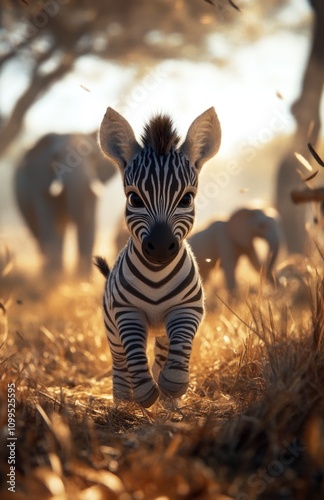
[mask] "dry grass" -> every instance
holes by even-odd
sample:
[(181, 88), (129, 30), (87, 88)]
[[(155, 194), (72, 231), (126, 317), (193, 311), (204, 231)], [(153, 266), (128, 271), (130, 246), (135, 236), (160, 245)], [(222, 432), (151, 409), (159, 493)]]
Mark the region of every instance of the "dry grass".
[[(0, 333), (3, 337), (0, 368), (1, 480), (0, 498), (35, 499), (125, 500), (176, 499), (321, 499), (324, 495), (324, 280), (316, 271), (310, 275), (307, 289), (311, 299), (294, 307), (290, 291), (255, 293), (237, 301), (228, 308), (210, 290), (211, 309), (196, 339), (192, 360), (191, 384), (187, 394), (179, 402), (161, 401), (147, 412), (134, 404), (115, 406), (111, 398), (111, 363), (101, 318), (101, 290), (104, 283), (61, 283), (46, 291), (41, 285), (10, 273), (0, 278)], [(16, 389), (16, 493), (8, 492), (7, 405), (8, 387), (13, 381)]]

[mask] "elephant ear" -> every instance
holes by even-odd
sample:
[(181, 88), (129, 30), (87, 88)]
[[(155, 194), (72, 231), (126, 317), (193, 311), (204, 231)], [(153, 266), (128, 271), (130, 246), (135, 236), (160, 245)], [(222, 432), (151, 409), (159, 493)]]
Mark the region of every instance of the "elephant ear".
[(180, 149), (181, 151), (198, 170), (200, 170), (205, 162), (214, 156), (218, 152), (221, 141), (221, 128), (219, 120), (215, 111), (214, 107), (211, 107), (195, 119), (189, 129), (185, 141)]
[(99, 138), (100, 146), (104, 154), (117, 165), (119, 169), (123, 172), (126, 167), (141, 149), (135, 138), (133, 130), (128, 121), (112, 108), (108, 107), (101, 124), (99, 131)]

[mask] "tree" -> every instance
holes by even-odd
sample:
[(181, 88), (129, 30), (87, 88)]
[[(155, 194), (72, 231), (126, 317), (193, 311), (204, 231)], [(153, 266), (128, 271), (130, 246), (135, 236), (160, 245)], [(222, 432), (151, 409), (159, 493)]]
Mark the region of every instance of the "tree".
[(306, 215), (305, 206), (296, 207), (290, 196), (291, 191), (298, 189), (301, 182), (295, 152), (299, 153), (308, 160), (310, 156), (307, 146), (308, 142), (315, 148), (318, 140), (321, 127), (320, 112), (320, 103), (323, 90), (324, 78), (324, 39), (323, 35), (324, 25), (324, 0), (309, 0), (314, 12), (314, 22), (311, 46), (303, 77), (302, 87), (300, 95), (292, 107), (292, 112), (295, 117), (297, 125), (290, 150), (279, 166), (276, 183), (276, 205), (281, 218), (288, 251), (294, 253), (302, 253), (307, 251), (308, 239), (305, 224)]
[(187, 57), (198, 60), (205, 51), (206, 36), (215, 30), (220, 17), (222, 23), (229, 22), (236, 7), (232, 0), (216, 0), (213, 6), (201, 0), (189, 2), (182, 0), (138, 0), (134, 3), (127, 0), (45, 0), (38, 1), (23, 0), (6, 0), (2, 12), (0, 45), (4, 51), (0, 61), (0, 68), (15, 58), (27, 64), (30, 76), (30, 84), (17, 101), (11, 114), (3, 123), (0, 135), (0, 155), (21, 131), (25, 114), (32, 104), (40, 97), (58, 80), (72, 70), (77, 59), (83, 55), (90, 54), (111, 61), (116, 61), (120, 64), (155, 63), (165, 58), (176, 58)]

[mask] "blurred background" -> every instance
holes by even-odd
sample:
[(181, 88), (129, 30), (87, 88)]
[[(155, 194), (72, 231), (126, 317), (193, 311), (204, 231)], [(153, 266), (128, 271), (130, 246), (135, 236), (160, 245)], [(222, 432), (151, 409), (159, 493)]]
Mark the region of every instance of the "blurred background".
[[(14, 172), (23, 156), (41, 136), (47, 133), (90, 133), (98, 129), (107, 106), (111, 106), (127, 118), (139, 137), (144, 123), (153, 113), (161, 111), (170, 113), (183, 137), (195, 116), (214, 105), (222, 126), (223, 135), (220, 153), (206, 165), (201, 179), (197, 204), (197, 228), (212, 218), (225, 217), (240, 206), (267, 207), (275, 205), (275, 180), (281, 159), (287, 154), (297, 124), (290, 108), (301, 93), (305, 68), (310, 54), (315, 20), (313, 5), (320, 2), (304, 0), (191, 0), (142, 0), (137, 2), (104, 0), (12, 0), (2, 0), (0, 35), (0, 120), (0, 238), (14, 255), (17, 266), (38, 266), (38, 250), (17, 208), (13, 190)], [(121, 180), (118, 174), (107, 182), (98, 200), (95, 251), (112, 259), (115, 253), (114, 238), (119, 227), (124, 204)], [(65, 243), (65, 260), (69, 266), (76, 252), (72, 229)], [(324, 104), (322, 99), (319, 105), (319, 113), (323, 120)], [(324, 175), (320, 172), (316, 180), (320, 185)]]

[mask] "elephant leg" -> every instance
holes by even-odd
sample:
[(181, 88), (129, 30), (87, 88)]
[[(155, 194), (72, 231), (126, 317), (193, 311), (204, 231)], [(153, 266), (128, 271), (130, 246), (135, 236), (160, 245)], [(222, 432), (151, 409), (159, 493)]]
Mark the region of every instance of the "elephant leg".
[(14, 184), (15, 194), (16, 200), (20, 213), (28, 227), (34, 238), (39, 242), (39, 229), (37, 220), (37, 216), (35, 208), (34, 198), (31, 196), (29, 187), (28, 178), (23, 168), (18, 168), (16, 172), (15, 171)]
[(95, 222), (94, 220), (89, 223), (87, 227), (83, 225), (77, 225), (77, 237), (79, 257), (78, 268), (78, 273), (82, 276), (89, 277), (91, 273), (92, 265), (92, 256), (95, 238)]
[(261, 263), (259, 258), (256, 252), (255, 248), (252, 243), (250, 248), (248, 249), (247, 254), (249, 260), (251, 264), (257, 273), (260, 273), (261, 269)]
[(17, 200), (20, 212), (23, 218), (34, 238), (38, 241), (39, 239), (39, 232), (38, 228), (37, 219), (34, 208), (33, 204), (29, 201), (21, 199)]
[(233, 296), (237, 288), (237, 284), (235, 275), (235, 271), (236, 263), (231, 263), (229, 266), (223, 267), (225, 276), (225, 280), (227, 289), (230, 292)]
[(46, 272), (52, 272), (56, 273), (63, 271), (63, 243), (65, 226), (62, 224), (58, 226), (58, 215), (56, 212), (56, 207), (52, 200), (40, 197), (38, 197), (35, 203), (35, 210), (37, 221), (38, 244), (44, 257), (44, 268)]
[(14, 181), (15, 193), (18, 206), (23, 217), (30, 231), (37, 242), (40, 251), (44, 260), (44, 270), (47, 272), (57, 272), (62, 270), (62, 256), (64, 229), (58, 227), (57, 222), (58, 218), (58, 214), (64, 206), (64, 198), (54, 199), (48, 195), (45, 188), (37, 182), (41, 182), (43, 179), (34, 178), (30, 178), (24, 168), (19, 168), (15, 175)]
[(255, 270), (258, 274), (262, 273), (262, 276), (266, 278), (270, 282), (273, 284), (273, 278), (271, 274), (271, 269), (269, 273), (269, 269), (268, 262), (261, 264), (260, 260), (257, 254), (254, 246), (252, 245), (250, 249), (248, 250), (247, 255), (248, 258), (251, 264)]
[(77, 267), (77, 274), (78, 274), (87, 278), (90, 276), (92, 267), (92, 256), (95, 239), (96, 219), (96, 199), (94, 196), (79, 213), (74, 220), (77, 232), (77, 237), (78, 255), (79, 255)]
[(230, 241), (225, 241), (221, 243), (220, 255), (221, 255), (220, 261), (220, 265), (224, 273), (224, 276), (227, 289), (230, 293), (230, 294), (234, 294), (236, 290), (237, 286), (236, 275), (236, 270), (238, 259), (236, 255), (233, 247), (234, 243), (232, 245)]

